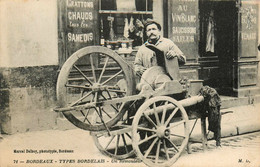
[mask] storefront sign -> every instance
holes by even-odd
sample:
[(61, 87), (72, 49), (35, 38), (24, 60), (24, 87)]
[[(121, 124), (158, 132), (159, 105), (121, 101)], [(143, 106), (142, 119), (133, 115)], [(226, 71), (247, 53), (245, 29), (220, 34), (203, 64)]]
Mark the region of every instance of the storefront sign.
[(168, 5), (169, 9), (168, 16), (169, 23), (168, 25), (169, 37), (183, 52), (187, 57), (188, 59), (192, 59), (196, 57), (196, 54), (198, 54), (198, 1), (196, 0), (171, 0)]
[(258, 53), (257, 49), (258, 43), (258, 4), (249, 3), (245, 1), (242, 1), (242, 6), (240, 10), (241, 14), (241, 25), (242, 23), (241, 32), (241, 57), (256, 57)]
[(66, 0), (65, 14), (66, 20), (66, 24), (65, 28), (66, 34), (66, 42), (68, 54), (70, 55), (81, 48), (91, 45), (97, 44), (98, 32), (98, 1), (94, 0)]

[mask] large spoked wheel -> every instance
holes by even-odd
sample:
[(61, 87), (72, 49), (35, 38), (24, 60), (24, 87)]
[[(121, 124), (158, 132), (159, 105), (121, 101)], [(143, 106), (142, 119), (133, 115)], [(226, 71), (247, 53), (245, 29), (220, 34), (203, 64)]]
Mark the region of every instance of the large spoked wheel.
[(158, 96), (150, 99), (145, 102), (138, 110), (134, 118), (133, 123), (132, 138), (133, 136), (133, 147), (137, 155), (143, 162), (149, 166), (170, 166), (178, 159), (180, 155), (187, 145), (189, 137), (188, 117), (186, 112), (184, 108), (175, 100), (169, 97), (163, 96)]
[(95, 142), (95, 144), (101, 153), (115, 159), (125, 159), (135, 155), (134, 151), (132, 147), (132, 129), (131, 124), (132, 120), (130, 120), (128, 116), (128, 111), (123, 118), (114, 126), (110, 128), (110, 135), (107, 131), (91, 132), (91, 134)]
[[(81, 49), (74, 53), (65, 63), (62, 67), (58, 77), (57, 86), (57, 97), (60, 108), (64, 109), (68, 108), (68, 110), (63, 112), (64, 116), (72, 123), (79, 128), (86, 130), (97, 131), (107, 129), (116, 123), (124, 114), (130, 102), (117, 102), (106, 104), (104, 102), (118, 98), (128, 96), (133, 94), (135, 88), (133, 79), (134, 79), (132, 71), (118, 54), (107, 48), (99, 46), (89, 46)], [(99, 116), (100, 121), (96, 122), (91, 122), (94, 112)]]

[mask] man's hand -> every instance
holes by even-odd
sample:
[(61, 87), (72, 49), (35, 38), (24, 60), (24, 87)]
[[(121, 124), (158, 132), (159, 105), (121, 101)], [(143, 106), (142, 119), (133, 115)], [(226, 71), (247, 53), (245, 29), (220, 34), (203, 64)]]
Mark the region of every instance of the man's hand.
[(169, 50), (166, 54), (166, 58), (169, 59), (171, 59), (178, 56), (178, 54), (173, 50)]
[(140, 66), (139, 65), (137, 72), (136, 70), (137, 75), (142, 76), (142, 75), (147, 69), (147, 68)]
[(141, 68), (139, 72), (140, 72), (141, 76), (147, 69), (148, 68)]

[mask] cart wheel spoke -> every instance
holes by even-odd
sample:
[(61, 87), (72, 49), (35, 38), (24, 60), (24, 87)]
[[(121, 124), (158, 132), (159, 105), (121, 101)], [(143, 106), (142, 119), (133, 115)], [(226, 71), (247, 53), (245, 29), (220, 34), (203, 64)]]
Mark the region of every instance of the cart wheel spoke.
[(124, 134), (121, 134), (123, 140), (124, 146), (126, 153), (130, 152), (128, 151), (126, 142)]
[(127, 132), (126, 134), (131, 140), (132, 138)]
[(105, 148), (106, 151), (108, 147), (111, 143), (115, 137), (115, 136), (114, 134), (107, 144)]
[(104, 120), (102, 114), (101, 109), (102, 108), (98, 107), (99, 109), (98, 111), (95, 107), (96, 112), (98, 115), (102, 123), (106, 128), (108, 131), (108, 128)]
[(148, 121), (155, 127), (157, 127), (157, 126), (151, 118), (145, 113), (143, 113), (143, 114)]
[(86, 113), (85, 115), (84, 113), (81, 109), (80, 111), (81, 113), (84, 117), (83, 123), (84, 122), (87, 120), (87, 121), (90, 125), (91, 123), (87, 118), (89, 112), (88, 111), (91, 109), (88, 109), (88, 110)]
[(94, 99), (94, 103), (97, 103), (98, 101), (98, 92), (95, 92)]
[(157, 137), (157, 135), (155, 134), (153, 135), (148, 137), (140, 141), (138, 144), (139, 145), (144, 144), (142, 143), (146, 142), (155, 137)]
[(173, 147), (178, 153), (179, 151), (178, 147), (170, 140), (171, 139), (166, 138), (166, 139)]
[(173, 117), (177, 112), (179, 109), (177, 106), (166, 121), (165, 123), (166, 127), (170, 122)]
[(88, 92), (88, 93), (76, 101), (71, 104), (70, 103), (70, 107), (74, 106), (84, 99), (91, 95), (92, 92)]
[(171, 136), (180, 137), (178, 138), (183, 138), (184, 140), (185, 136), (175, 134), (171, 134)]
[(81, 114), (85, 117), (85, 115), (82, 110), (80, 110)]
[[(107, 94), (110, 100), (112, 100), (112, 97), (108, 91), (105, 91)], [(107, 99), (106, 96), (105, 98)]]
[(112, 97), (110, 93), (108, 92), (110, 91), (106, 91), (106, 92), (108, 95), (109, 99), (112, 99)]
[(101, 84), (102, 85), (106, 84), (113, 79), (119, 75), (124, 71), (120, 70), (119, 72), (112, 76)]
[(166, 144), (165, 139), (163, 139), (163, 144), (166, 156), (167, 160), (171, 159), (169, 157), (169, 155), (168, 150)]
[(105, 71), (109, 58), (110, 57), (106, 57), (105, 63), (102, 69), (102, 71), (99, 77), (98, 82), (99, 83), (100, 83), (103, 75)]
[(169, 128), (168, 126), (168, 129), (171, 129), (175, 127), (185, 123), (185, 120), (182, 120), (176, 123), (172, 123)]
[(156, 132), (156, 130), (154, 129), (152, 129), (141, 127), (136, 128), (139, 130), (145, 131)]
[[(119, 112), (118, 108), (117, 108), (112, 104), (109, 105), (118, 113)], [(108, 99), (101, 93), (101, 96), (106, 100)], [(111, 99), (112, 99), (112, 98), (111, 97)]]
[(91, 79), (87, 79), (89, 78), (77, 67), (74, 63), (73, 67), (85, 78), (87, 82), (89, 82), (90, 85), (94, 85), (93, 84), (90, 80)]
[(160, 125), (160, 122), (158, 114), (156, 110), (156, 105), (157, 104), (153, 103), (153, 107), (154, 113), (156, 120), (157, 125)]
[(155, 138), (150, 146), (149, 146), (148, 150), (146, 150), (144, 157), (146, 158), (150, 153), (155, 144), (158, 140), (158, 138)]
[(157, 165), (158, 162), (160, 150), (161, 141), (160, 139), (157, 145), (156, 156), (155, 162)]
[(88, 87), (79, 85), (67, 84), (66, 83), (65, 87), (68, 87), (82, 89), (91, 89)]
[(87, 122), (86, 121), (91, 125), (92, 124), (89, 120), (85, 118), (83, 122)]
[(100, 109), (110, 118), (112, 118), (112, 116), (111, 116), (102, 108)]
[(162, 125), (165, 121), (165, 119), (167, 108), (166, 106), (168, 105), (168, 101), (166, 101), (164, 105), (162, 115), (161, 123)]
[(93, 60), (93, 57), (91, 53), (90, 55), (90, 60), (92, 72), (94, 81), (96, 84), (96, 77), (95, 68)]
[(126, 93), (126, 91), (119, 90), (113, 89), (106, 89), (111, 92), (122, 93)]
[(85, 115), (83, 122), (85, 122), (87, 120), (89, 124), (91, 124), (89, 120), (88, 121), (87, 117), (89, 113), (90, 109), (88, 109)]
[(117, 135), (117, 141), (114, 155), (117, 155), (119, 144), (120, 139), (120, 135)]
[(115, 107), (115, 106), (111, 104), (110, 106), (117, 112), (115, 113), (119, 113), (121, 111), (119, 110)]
[[(116, 112), (119, 112), (118, 107), (116, 107), (112, 104), (110, 104), (111, 108), (112, 106), (113, 108)], [(111, 96), (109, 91), (106, 91), (109, 97), (109, 99), (112, 99), (112, 96)], [(103, 96), (103, 97), (107, 99), (107, 98)]]

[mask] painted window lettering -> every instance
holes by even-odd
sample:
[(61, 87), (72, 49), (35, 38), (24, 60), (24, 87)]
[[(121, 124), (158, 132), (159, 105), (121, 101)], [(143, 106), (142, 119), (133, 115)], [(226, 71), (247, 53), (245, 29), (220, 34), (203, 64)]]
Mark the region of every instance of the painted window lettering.
[(86, 42), (84, 43), (91, 41), (93, 41), (93, 33), (89, 33), (81, 34), (68, 33), (68, 41), (73, 42), (83, 42), (81, 43)]

